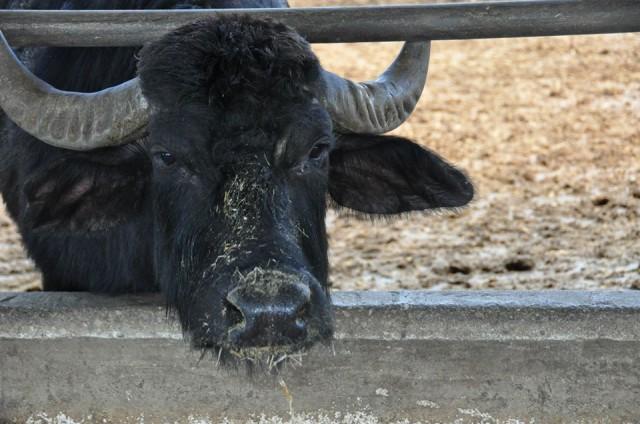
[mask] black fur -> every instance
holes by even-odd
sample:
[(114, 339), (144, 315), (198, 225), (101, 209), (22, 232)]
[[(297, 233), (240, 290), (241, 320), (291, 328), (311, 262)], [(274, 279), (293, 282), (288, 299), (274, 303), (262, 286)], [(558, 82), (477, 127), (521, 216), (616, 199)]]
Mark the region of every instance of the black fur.
[[(2, 116), (0, 139), (0, 188), (9, 211), (19, 227), (27, 249), (43, 273), (45, 290), (84, 290), (113, 293), (161, 290), (171, 309), (176, 311), (186, 333), (197, 347), (254, 357), (260, 353), (244, 340), (241, 346), (231, 335), (242, 321), (246, 331), (251, 313), (262, 318), (262, 305), (236, 305), (231, 299), (231, 291), (268, 303), (276, 327), (290, 328), (294, 319), (304, 323), (304, 337), (272, 333), (267, 355), (286, 354), (331, 336), (332, 326), (328, 288), (327, 238), (324, 223), (327, 194), (339, 205), (369, 214), (397, 214), (409, 211), (463, 206), (473, 197), (473, 189), (464, 174), (420, 146), (398, 137), (333, 134), (331, 119), (310, 90), (322, 69), (305, 39), (281, 24), (234, 17), (199, 21), (179, 29), (137, 52), (129, 48), (93, 49), (30, 49), (19, 53), (37, 75), (63, 90), (94, 91), (128, 80), (136, 74), (136, 54), (143, 91), (152, 108), (149, 137), (124, 146), (81, 153), (52, 148), (26, 134)], [(286, 7), (286, 1), (244, 1), (92, 0), (91, 8)], [(84, 8), (88, 1), (36, 1), (39, 8)], [(295, 287), (307, 287), (310, 304), (291, 304)], [(0, 2), (0, 6), (11, 7), (20, 2)]]

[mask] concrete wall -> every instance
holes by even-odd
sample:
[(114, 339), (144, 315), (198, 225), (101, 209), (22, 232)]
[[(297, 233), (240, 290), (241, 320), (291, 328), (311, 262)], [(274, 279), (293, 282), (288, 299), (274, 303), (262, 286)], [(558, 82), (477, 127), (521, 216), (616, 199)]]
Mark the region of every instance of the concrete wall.
[[(640, 292), (549, 292), (445, 292), (335, 293), (337, 332), (334, 348), (320, 346), (302, 357), (302, 365), (289, 364), (279, 377), (216, 368), (216, 358), (202, 357), (189, 349), (175, 325), (167, 321), (164, 307), (158, 297), (118, 297), (57, 293), (0, 293), (0, 422), (63, 422), (68, 416), (76, 422), (220, 422), (225, 418), (244, 422), (252, 416), (279, 416), (289, 420), (290, 402), (296, 417), (293, 422), (326, 414), (338, 422), (364, 422), (481, 423), (640, 422)], [(279, 379), (285, 381), (290, 397), (284, 394)]]

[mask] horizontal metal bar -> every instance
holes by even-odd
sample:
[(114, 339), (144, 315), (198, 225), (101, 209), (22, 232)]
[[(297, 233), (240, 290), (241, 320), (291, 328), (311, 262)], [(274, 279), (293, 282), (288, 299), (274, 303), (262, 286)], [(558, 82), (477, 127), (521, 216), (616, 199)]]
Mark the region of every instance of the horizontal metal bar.
[(248, 15), (258, 18), (271, 18), (291, 26), (313, 43), (343, 42), (361, 42), (437, 40), (568, 35), (580, 34), (640, 32), (640, 0), (538, 0), (534, 1), (491, 2), (389, 6), (270, 9), (182, 10), (71, 11), (0, 10), (0, 26), (13, 46), (135, 46), (157, 39), (170, 30), (199, 18), (221, 15)]
[(315, 421), (312, 417), (357, 414), (353, 422), (636, 422), (640, 412), (638, 388), (640, 374), (640, 291), (452, 292), (411, 292), (376, 293), (364, 292), (334, 293), (337, 335), (333, 349), (319, 345), (301, 358), (301, 365), (290, 364), (278, 375), (289, 387), (285, 396), (277, 380), (258, 372), (249, 379), (245, 373), (216, 368), (216, 359), (192, 350), (182, 339), (181, 331), (167, 320), (164, 303), (159, 296), (101, 296), (82, 293), (0, 293), (0, 422), (222, 422), (225, 418), (246, 422), (249, 416), (265, 414), (265, 422), (280, 422), (271, 416), (288, 417), (290, 409), (312, 416), (308, 420), (296, 419), (290, 422)]

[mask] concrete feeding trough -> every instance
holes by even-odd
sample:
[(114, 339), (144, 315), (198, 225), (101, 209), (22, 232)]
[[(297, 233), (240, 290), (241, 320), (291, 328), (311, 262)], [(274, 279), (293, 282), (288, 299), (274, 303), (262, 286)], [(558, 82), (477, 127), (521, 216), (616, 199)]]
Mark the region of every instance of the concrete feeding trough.
[(0, 293), (0, 422), (197, 422), (246, 421), (252, 417), (278, 417), (296, 422), (323, 416), (338, 422), (374, 422), (471, 423), (638, 422), (640, 407), (640, 291), (543, 292), (335, 292), (337, 331), (334, 348), (320, 346), (303, 356), (300, 364), (289, 363), (278, 377), (257, 373), (249, 378), (244, 370), (233, 371), (216, 367), (215, 358), (201, 356), (188, 348), (175, 324), (167, 320), (164, 305), (158, 296), (112, 297), (70, 293)]

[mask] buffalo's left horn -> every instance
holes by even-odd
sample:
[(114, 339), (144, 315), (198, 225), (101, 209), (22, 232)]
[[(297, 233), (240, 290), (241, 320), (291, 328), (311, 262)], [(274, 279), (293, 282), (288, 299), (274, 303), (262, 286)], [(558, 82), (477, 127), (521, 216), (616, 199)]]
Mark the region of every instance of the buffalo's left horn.
[(406, 42), (395, 60), (383, 74), (375, 81), (356, 83), (324, 70), (320, 81), (321, 85), (318, 95), (320, 101), (331, 115), (338, 132), (349, 133), (380, 134), (393, 130), (404, 122), (412, 112), (420, 97), (426, 81), (430, 52), (430, 42)]
[(142, 134), (148, 122), (148, 105), (142, 94), (137, 78), (107, 89), (93, 93), (81, 93), (58, 90), (35, 76), (23, 65), (13, 52), (0, 30), (0, 106), (11, 120), (26, 132), (46, 143), (61, 148), (76, 150), (87, 150), (127, 143)]

